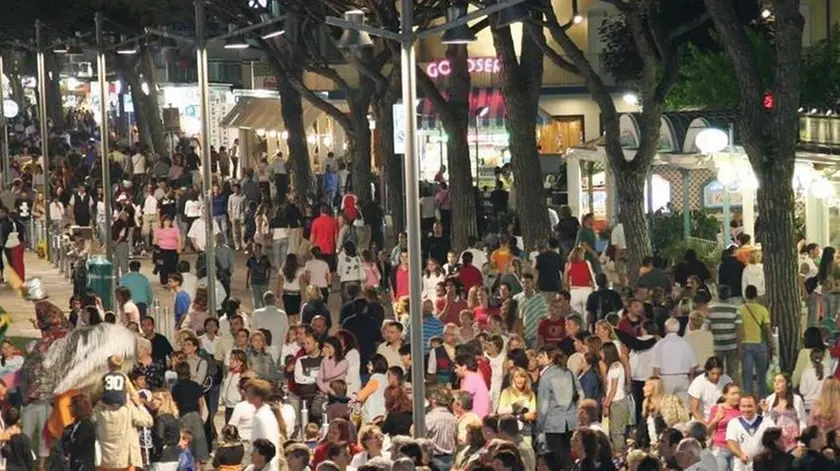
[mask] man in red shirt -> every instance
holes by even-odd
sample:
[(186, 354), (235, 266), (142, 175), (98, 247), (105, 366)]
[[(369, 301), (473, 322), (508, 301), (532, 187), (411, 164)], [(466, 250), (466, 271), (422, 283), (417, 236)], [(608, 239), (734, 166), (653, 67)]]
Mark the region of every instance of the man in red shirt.
[(566, 320), (562, 313), (561, 298), (564, 294), (568, 296), (568, 292), (562, 290), (555, 299), (551, 301), (549, 308), (549, 316), (541, 320), (538, 325), (537, 338), (537, 348), (547, 344), (553, 344), (558, 345), (566, 336)]
[(473, 254), (467, 251), (462, 254), (462, 264), (458, 271), (458, 276), (464, 289), (464, 293), (468, 293), (473, 286), (480, 286), (483, 282), (483, 276), (480, 270), (473, 265)]
[(453, 324), (460, 325), (460, 312), (468, 308), (467, 303), (459, 297), (454, 279), (448, 279), (445, 283), (445, 295), (436, 301), (436, 305), (439, 306), (438, 316), (444, 324)]
[(645, 320), (644, 311), (644, 304), (641, 300), (633, 298), (635, 299), (630, 299), (622, 317), (617, 326), (618, 330), (637, 337), (641, 335), (642, 324)]
[(336, 219), (333, 217), (331, 209), (326, 205), (322, 205), (320, 210), (321, 214), (313, 221), (311, 226), (310, 241), (311, 245), (319, 248), (324, 256), (324, 260), (329, 264), (331, 271), (335, 271), (336, 267), (336, 242), (339, 228)]

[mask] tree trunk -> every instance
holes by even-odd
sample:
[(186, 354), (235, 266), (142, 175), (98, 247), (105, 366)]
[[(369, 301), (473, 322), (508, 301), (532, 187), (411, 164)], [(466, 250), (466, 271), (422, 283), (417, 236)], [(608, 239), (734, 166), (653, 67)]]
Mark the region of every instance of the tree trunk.
[(303, 120), (303, 109), (302, 98), (298, 92), (290, 85), (285, 76), (277, 75), (277, 81), (278, 91), (281, 97), (281, 111), (287, 134), (287, 145), (289, 152), (289, 158), (292, 164), (292, 172), (294, 180), (293, 189), (294, 194), (303, 202), (307, 201), (307, 197), (311, 189), (312, 175), (305, 128)]
[(510, 136), (509, 145), (514, 178), (516, 211), (527, 250), (547, 246), (551, 231), (546, 200), (543, 187), (542, 175), (536, 140), (536, 118), (538, 114), (543, 70), (543, 52), (533, 36), (544, 35), (541, 28), (526, 26), (531, 29), (530, 34), (523, 32), (519, 60), (515, 52), (509, 28), (494, 31), (494, 43), (496, 50), (502, 61), (502, 91), (505, 100), (506, 114), (506, 127)]
[(475, 200), (472, 177), (472, 167), (470, 159), (470, 150), (467, 137), (471, 113), (469, 101), (471, 82), (467, 59), (468, 53), (465, 45), (450, 45), (447, 49), (446, 55), (452, 70), (448, 79), (448, 103), (449, 113), (441, 113), (442, 117), (449, 117), (443, 123), (447, 138), (447, 162), (449, 169), (449, 191), (452, 209), (451, 237), (453, 250), (460, 251), (469, 247), (469, 238), (478, 236)]
[(371, 134), (367, 117), (367, 111), (371, 101), (366, 99), (364, 107), (351, 104), (349, 117), (353, 125), (353, 130), (345, 130), (348, 141), (348, 152), (351, 157), (350, 167), (353, 191), (361, 206), (371, 200), (371, 188), (370, 184), (372, 180), (371, 163)]
[(145, 108), (145, 97), (142, 91), (141, 83), (138, 74), (131, 68), (127, 67), (123, 69), (123, 75), (127, 83), (134, 108), (134, 117), (138, 132), (138, 139), (139, 143), (153, 150), (154, 146), (151, 137), (151, 132), (146, 117), (148, 114)]
[[(384, 178), (382, 189), (387, 199), (387, 208), (391, 215), (394, 241), (399, 233), (405, 229), (405, 193), (403, 189), (403, 173), (401, 159), (394, 153), (393, 130), (393, 106), (396, 102), (391, 93), (386, 93), (382, 99), (375, 101), (376, 126), (380, 137), (377, 141), (377, 151), (381, 159)], [(380, 202), (384, 203), (385, 199), (380, 195)]]
[(148, 85), (149, 93), (145, 98), (144, 109), (145, 113), (144, 117), (148, 125), (150, 135), (150, 139), (153, 144), (153, 151), (159, 155), (164, 155), (167, 151), (165, 143), (165, 134), (159, 102), (154, 61), (150, 49), (145, 47), (140, 61), (140, 65)]
[(63, 108), (61, 99), (60, 78), (60, 73), (61, 69), (60, 64), (55, 54), (50, 52), (45, 54), (46, 74), (47, 78), (46, 87), (47, 97), (46, 101), (47, 107), (47, 116), (52, 119), (53, 126), (53, 130), (63, 130), (65, 126), (65, 122)]
[(760, 186), (757, 196), (758, 210), (763, 220), (772, 222), (773, 231), (767, 231), (762, 243), (763, 262), (766, 285), (771, 288), (766, 291), (773, 323), (779, 329), (780, 357), (780, 364), (783, 371), (789, 372), (793, 370), (798, 355), (801, 338), (801, 324), (800, 293), (797, 277), (798, 270), (793, 216), (794, 198), (792, 186), (794, 154), (769, 159), (772, 164), (766, 167), (755, 167)]
[(644, 191), (646, 180), (646, 174), (642, 171), (621, 168), (616, 170), (615, 159), (610, 157), (609, 162), (615, 176), (616, 193), (620, 210), (618, 214), (619, 221), (623, 226), (627, 245), (628, 261), (630, 278), (635, 279), (643, 258), (652, 252), (645, 208)]
[[(534, 114), (508, 112), (506, 123), (510, 137), (510, 143), (511, 161), (514, 177), (516, 204), (516, 212), (526, 247), (521, 248), (527, 251), (540, 247), (547, 247), (551, 231), (546, 200), (544, 193), (535, 132), (536, 123)], [(510, 106), (511, 101), (506, 101), (510, 109), (515, 109), (518, 105)]]

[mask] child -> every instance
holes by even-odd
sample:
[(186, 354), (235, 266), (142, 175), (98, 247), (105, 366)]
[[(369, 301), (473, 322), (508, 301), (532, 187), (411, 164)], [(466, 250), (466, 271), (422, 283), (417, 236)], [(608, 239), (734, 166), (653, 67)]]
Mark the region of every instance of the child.
[(320, 427), (315, 423), (309, 423), (305, 426), (305, 445), (309, 447), (313, 451), (318, 444), (319, 440), (319, 435)]
[(430, 347), (430, 351), (442, 345), (443, 345), (443, 338), (439, 336), (432, 336), (429, 341)]
[(457, 275), (460, 265), (458, 262), (458, 253), (452, 250), (447, 253), (447, 263), (444, 264), (442, 268), (446, 277), (453, 276)]
[(70, 300), (70, 313), (68, 317), (70, 324), (75, 328), (84, 326), (78, 324), (81, 318), (82, 314), (82, 300), (81, 296), (77, 295), (73, 295)]
[(193, 438), (192, 434), (187, 430), (182, 430), (180, 434), (180, 440), (178, 445), (180, 450), (180, 453), (178, 463), (178, 471), (196, 471), (196, 467), (194, 458), (192, 454), (190, 446)]
[(333, 393), (328, 395), (327, 407), (326, 408), (327, 419), (330, 423), (336, 418), (342, 418), (350, 420), (350, 410), (348, 406), (350, 399), (347, 395), (347, 384), (345, 380), (337, 379), (330, 382), (330, 387)]
[(116, 316), (114, 312), (110, 311), (109, 311), (105, 313), (104, 320), (105, 323), (114, 324), (116, 324)]
[(3, 412), (2, 416), (6, 426), (4, 433), (8, 434), (8, 438), (0, 449), (0, 453), (6, 460), (6, 471), (27, 471), (32, 470), (36, 459), (30, 438), (23, 433), (20, 428), (20, 412), (14, 407)]
[(151, 392), (148, 388), (147, 380), (146, 375), (136, 369), (135, 371), (129, 374), (129, 378), (134, 386), (141, 400), (145, 403), (151, 400), (152, 396)]

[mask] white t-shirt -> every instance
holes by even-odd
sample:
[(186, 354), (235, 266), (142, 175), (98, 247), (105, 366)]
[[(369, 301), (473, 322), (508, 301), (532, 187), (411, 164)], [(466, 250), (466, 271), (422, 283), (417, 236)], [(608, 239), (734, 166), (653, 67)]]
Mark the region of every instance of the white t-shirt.
[(271, 344), (279, 346), (284, 344), (289, 327), (288, 318), (286, 312), (274, 306), (267, 306), (257, 309), (252, 313), (251, 320), (252, 330), (267, 329), (271, 334), (272, 340)]
[(329, 265), (325, 261), (314, 259), (306, 262), (305, 269), (309, 272), (310, 284), (319, 288), (327, 288), (327, 278), (330, 271)]
[(662, 339), (653, 347), (652, 360), (651, 364), (653, 368), (660, 368), (660, 375), (676, 375), (689, 373), (690, 369), (697, 366), (697, 363), (694, 352), (690, 345), (684, 338), (679, 337), (675, 332), (667, 335)]
[[(276, 449), (280, 449), (280, 445), (279, 441), (280, 435), (279, 425), (275, 416), (268, 404), (263, 404), (253, 415), (253, 421), (251, 433), (251, 442), (261, 438), (266, 439), (272, 443)], [(276, 457), (271, 463), (271, 470), (277, 470)]]
[(236, 426), (238, 428), (240, 437), (244, 442), (251, 442), (252, 431), (254, 414), (255, 414), (255, 407), (248, 402), (243, 400), (235, 406), (228, 424)]
[(143, 215), (150, 215), (158, 213), (158, 200), (152, 195), (147, 195), (144, 201), (143, 210)]
[(616, 390), (612, 402), (616, 402), (625, 398), (625, 372), (624, 367), (619, 361), (611, 365), (607, 373), (606, 388), (608, 389), (613, 380), (616, 380)]
[(436, 215), (435, 210), (435, 201), (434, 197), (427, 196), (420, 199), (420, 203), (421, 219), (428, 219), (435, 218)]
[[(641, 351), (631, 351), (629, 355), (629, 360), (631, 375), (632, 379), (636, 381), (645, 381), (651, 378), (653, 372), (652, 363), (653, 348)], [(648, 335), (638, 337), (642, 341), (651, 339), (654, 336)]]
[(722, 374), (716, 384), (712, 382), (708, 379), (706, 373), (695, 378), (691, 383), (687, 392), (691, 398), (700, 400), (703, 417), (696, 419), (703, 420), (709, 417), (712, 408), (717, 402), (722, 395), (723, 388), (728, 384), (733, 382), (729, 376)]
[(333, 158), (328, 158), (330, 157), (324, 159), (321, 163), (321, 168), (320, 166), (321, 173), (326, 173), (328, 165), (331, 170), (336, 171), (337, 171), (337, 163), (335, 159)]
[[(733, 441), (737, 443), (742, 451), (749, 459), (748, 464), (744, 464), (738, 459), (733, 459), (733, 471), (752, 471), (752, 459), (764, 449), (761, 442), (765, 431), (770, 428), (775, 426), (773, 420), (767, 417), (756, 416), (753, 421), (748, 422), (748, 428), (745, 428), (740, 417), (732, 419), (728, 424), (726, 431), (725, 437), (727, 441)], [(757, 425), (756, 420), (762, 420)]]
[[(200, 218), (194, 221), (189, 231), (188, 236), (194, 243), (196, 249), (203, 252), (206, 247), (206, 224), (204, 219)], [(221, 233), (220, 228), (214, 219), (213, 224), (214, 235), (217, 235)]]
[(300, 278), (306, 270), (304, 267), (299, 267), (296, 272), (294, 276), (292, 282), (288, 280), (283, 272), (282, 267), (278, 272), (278, 276), (282, 278), (284, 292), (300, 292), (301, 288), (300, 283)]
[(817, 400), (822, 389), (823, 384), (827, 376), (828, 368), (824, 369), (823, 379), (818, 379), (815, 369), (810, 365), (803, 371), (800, 382), (799, 390), (803, 398), (804, 406), (807, 411), (810, 411), (815, 401)]
[(140, 175), (146, 173), (146, 161), (145, 156), (139, 153), (135, 153), (137, 154), (132, 155), (131, 159), (133, 171), (131, 172), (135, 175)]
[(188, 200), (185, 204), (184, 208), (184, 212), (186, 217), (191, 218), (200, 217), (201, 213), (201, 203), (197, 200)]

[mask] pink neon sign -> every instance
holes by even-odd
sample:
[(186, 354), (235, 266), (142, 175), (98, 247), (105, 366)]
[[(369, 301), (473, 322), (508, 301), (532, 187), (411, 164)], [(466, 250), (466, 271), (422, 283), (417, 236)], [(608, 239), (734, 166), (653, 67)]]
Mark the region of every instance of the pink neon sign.
[[(495, 74), (500, 72), (501, 63), (499, 58), (489, 57), (484, 58), (468, 58), (468, 69), (469, 73), (491, 73)], [(448, 76), (451, 72), (451, 67), (449, 59), (444, 59), (438, 61), (432, 62), (427, 65), (426, 71), (430, 78), (435, 78), (442, 76)]]

